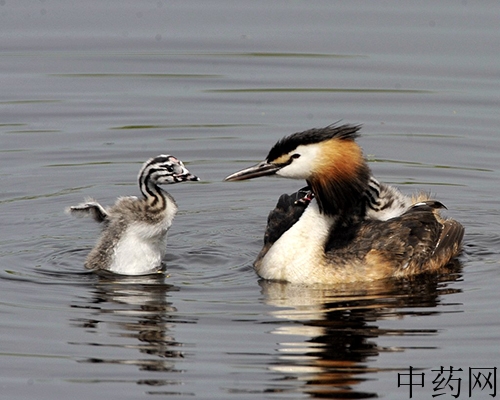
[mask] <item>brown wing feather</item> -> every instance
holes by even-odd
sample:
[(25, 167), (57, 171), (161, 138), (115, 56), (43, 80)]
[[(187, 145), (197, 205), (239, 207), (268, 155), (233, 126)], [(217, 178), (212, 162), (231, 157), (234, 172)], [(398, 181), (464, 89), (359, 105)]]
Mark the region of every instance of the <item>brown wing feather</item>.
[(446, 257), (447, 254), (451, 252), (455, 256), (460, 252), (463, 239), (464, 235), (464, 227), (458, 222), (452, 219), (443, 221), (443, 228), (436, 247), (434, 251), (434, 257), (440, 258), (442, 257)]
[(333, 229), (326, 250), (326, 255), (330, 263), (341, 268), (350, 269), (350, 265), (363, 265), (364, 273), (357, 269), (356, 273), (362, 273), (375, 279), (392, 276), (406, 276), (438, 270), (447, 264), (459, 252), (463, 235), (463, 227), (457, 222), (453, 220), (442, 221), (435, 212), (434, 207), (424, 204), (410, 210), (401, 216), (387, 221), (366, 220), (355, 226), (340, 226)]

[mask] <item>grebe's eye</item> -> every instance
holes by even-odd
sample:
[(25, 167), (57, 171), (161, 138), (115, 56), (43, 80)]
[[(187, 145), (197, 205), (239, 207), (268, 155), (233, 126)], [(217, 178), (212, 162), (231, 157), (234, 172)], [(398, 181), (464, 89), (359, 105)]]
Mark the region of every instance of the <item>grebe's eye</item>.
[(174, 168), (173, 165), (167, 165), (166, 167), (167, 171), (171, 173), (174, 172)]
[(292, 159), (296, 159), (300, 157), (301, 155), (297, 153), (293, 154), (291, 157)]

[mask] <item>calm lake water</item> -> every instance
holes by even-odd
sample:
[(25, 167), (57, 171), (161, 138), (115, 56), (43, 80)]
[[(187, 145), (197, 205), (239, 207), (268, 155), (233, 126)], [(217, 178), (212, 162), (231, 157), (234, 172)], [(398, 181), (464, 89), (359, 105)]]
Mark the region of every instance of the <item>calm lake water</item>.
[[(197, 398), (204, 399), (409, 398), (430, 399), (434, 396), (466, 398), (489, 398), (497, 381), (485, 379), (500, 363), (500, 214), (499, 209), (500, 99), (500, 2), (459, 1), (385, 2), (291, 1), (114, 1), (0, 0), (0, 213), (0, 399), (96, 399)], [(377, 179), (399, 186), (404, 192), (430, 191), (449, 208), (446, 214), (462, 222), (466, 229), (465, 248), (454, 273), (429, 280), (311, 288), (259, 281), (251, 265), (261, 246), (267, 215), (281, 193), (296, 191), (303, 183), (269, 178), (237, 183), (222, 183), (224, 176), (264, 158), (274, 141), (287, 134), (340, 121), (363, 125), (361, 144)], [(120, 195), (138, 195), (136, 176), (143, 161), (162, 152), (178, 156), (202, 181), (167, 187), (181, 209), (170, 232), (166, 277), (103, 277), (84, 271), (83, 262), (100, 232), (96, 223), (67, 216), (63, 210), (90, 195), (109, 205)], [(455, 369), (450, 385), (433, 383), (440, 367)], [(408, 386), (409, 366), (424, 374), (425, 385)], [(484, 374), (478, 385), (469, 378), (469, 368), (481, 368)]]

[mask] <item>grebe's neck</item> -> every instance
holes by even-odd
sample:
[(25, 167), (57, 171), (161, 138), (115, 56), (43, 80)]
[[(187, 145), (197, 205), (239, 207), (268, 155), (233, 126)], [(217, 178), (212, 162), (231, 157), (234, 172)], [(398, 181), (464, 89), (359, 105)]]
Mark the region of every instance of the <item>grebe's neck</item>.
[(139, 185), (141, 192), (145, 199), (147, 204), (154, 209), (160, 210), (164, 210), (167, 206), (167, 193), (164, 191), (150, 179), (150, 174), (148, 174), (139, 178)]
[(315, 196), (319, 210), (322, 214), (330, 216), (349, 215), (358, 215), (362, 218), (364, 217), (366, 200), (365, 194), (369, 187), (370, 171), (367, 166), (365, 168), (361, 168), (358, 175), (350, 179), (339, 179), (337, 178), (325, 179), (325, 177), (312, 176), (307, 182)]
[(356, 213), (364, 201), (364, 194), (369, 187), (371, 172), (359, 146), (352, 140), (332, 140), (321, 147), (316, 164), (307, 180), (317, 200), (320, 212), (331, 216)]

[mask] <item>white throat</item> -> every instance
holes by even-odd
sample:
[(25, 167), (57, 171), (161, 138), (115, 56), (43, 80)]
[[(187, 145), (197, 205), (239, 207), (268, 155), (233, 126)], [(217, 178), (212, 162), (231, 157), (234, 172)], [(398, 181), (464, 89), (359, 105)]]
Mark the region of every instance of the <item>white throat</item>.
[(277, 280), (281, 280), (298, 283), (309, 281), (311, 280), (311, 275), (325, 263), (325, 244), (328, 239), (331, 227), (335, 218), (320, 213), (318, 205), (315, 199), (313, 199), (298, 221), (276, 241), (262, 260), (260, 264), (257, 268), (257, 272), (263, 279)]

